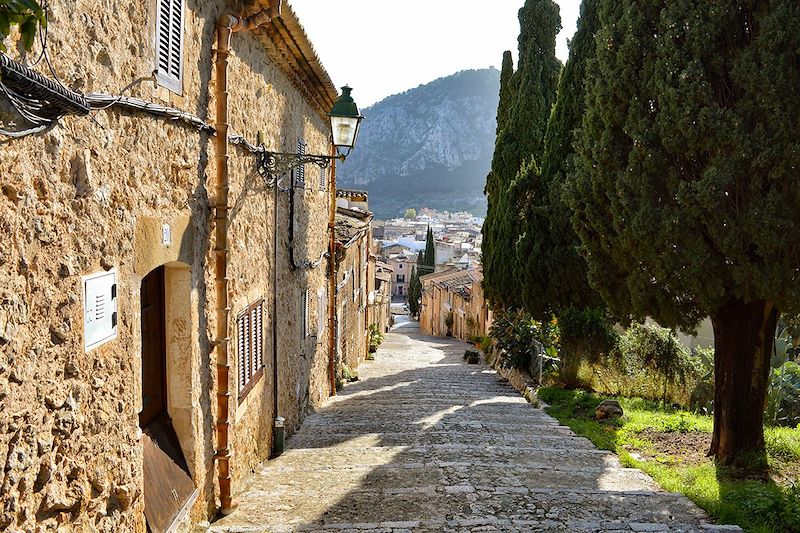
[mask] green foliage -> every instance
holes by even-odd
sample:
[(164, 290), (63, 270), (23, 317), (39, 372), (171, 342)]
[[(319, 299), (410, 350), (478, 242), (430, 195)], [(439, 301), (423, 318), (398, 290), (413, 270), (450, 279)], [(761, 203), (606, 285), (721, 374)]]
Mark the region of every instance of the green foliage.
[(615, 351), (619, 342), (619, 336), (613, 327), (613, 323), (608, 316), (604, 309), (587, 308), (579, 309), (568, 307), (562, 311), (558, 318), (558, 324), (560, 335), (560, 357), (559, 372), (562, 382), (569, 388), (573, 388), (579, 385), (578, 372), (581, 363), (597, 364)]
[(40, 24), (43, 28), (46, 24), (46, 14), (39, 3), (35, 0), (0, 0), (0, 51), (7, 51), (3, 42), (10, 34), (14, 27), (18, 27), (23, 44), (26, 50), (30, 51), (32, 49), (37, 30)]
[(598, 294), (588, 285), (586, 261), (578, 254), (578, 239), (572, 227), (570, 210), (561, 197), (568, 170), (572, 165), (574, 131), (579, 127), (585, 107), (584, 73), (587, 62), (594, 56), (594, 36), (598, 27), (597, 0), (583, 0), (576, 33), (570, 43), (570, 56), (561, 74), (558, 86), (558, 95), (547, 125), (540, 170), (530, 165), (521, 179), (527, 191), (522, 234), (518, 242), (517, 251), (524, 306), (529, 312), (538, 317), (560, 316), (562, 309), (570, 307), (599, 307), (603, 304)]
[(405, 210), (404, 217), (406, 219), (416, 219), (417, 215), (417, 212), (415, 208), (409, 208)]
[(663, 325), (693, 328), (704, 316), (713, 316), (727, 300), (738, 298), (776, 302), (780, 309), (795, 310), (800, 302), (800, 279), (795, 274), (797, 259), (784, 238), (800, 234), (800, 173), (800, 151), (794, 150), (800, 114), (795, 95), (800, 82), (800, 4), (794, 0), (778, 0), (763, 7), (726, 0), (713, 5), (685, 0), (665, 3), (630, 0), (600, 0), (596, 57), (586, 67), (587, 108), (576, 141), (576, 168), (570, 175), (567, 197), (574, 212), (572, 220), (585, 250), (591, 282), (618, 316), (652, 317)]
[[(663, 407), (649, 401), (637, 398), (617, 398), (626, 413), (622, 418), (611, 423), (601, 423), (594, 420), (594, 408), (605, 398), (581, 390), (573, 391), (551, 388), (539, 388), (537, 395), (549, 405), (546, 411), (580, 435), (589, 438), (598, 448), (610, 450), (618, 454), (624, 465), (638, 468), (649, 474), (666, 490), (683, 493), (720, 522), (740, 525), (747, 532), (769, 533), (779, 531), (800, 531), (800, 485), (795, 483), (782, 486), (770, 481), (728, 479), (725, 469), (715, 467), (712, 459), (707, 459), (699, 464), (687, 464), (663, 452), (656, 453), (658, 460), (636, 460), (628, 453), (632, 449), (646, 450), (652, 453), (657, 451), (642, 433), (646, 431), (710, 433), (713, 425), (711, 417), (697, 415)], [(795, 471), (800, 461), (800, 429), (765, 427), (765, 438), (771, 469)]]
[(412, 265), (412, 270), (408, 290), (408, 299), (409, 311), (412, 317), (418, 318), (421, 310), (422, 287), (416, 267)]
[(454, 323), (454, 315), (453, 310), (449, 311), (445, 317), (445, 325), (447, 328), (447, 334), (448, 336), (452, 335), (452, 330)]
[(370, 350), (373, 351), (379, 347), (383, 340), (384, 336), (380, 329), (376, 323), (371, 323), (368, 328), (368, 342)]
[(663, 401), (668, 401), (667, 390), (668, 385), (685, 381), (694, 368), (688, 352), (678, 339), (674, 335), (671, 330), (654, 325), (634, 323), (628, 328), (619, 345), (620, 352), (626, 364), (633, 364), (661, 378), (663, 385)]
[(516, 245), (521, 233), (519, 215), (529, 188), (528, 173), (538, 172), (537, 162), (541, 159), (547, 121), (554, 103), (561, 64), (555, 56), (555, 38), (560, 26), (559, 7), (550, 0), (527, 0), (520, 10), (519, 59), (518, 69), (514, 73), (510, 52), (504, 54), (497, 119), (497, 135), (494, 154), (485, 189), (488, 199), (488, 209), (483, 231), (482, 259), (484, 274), (484, 290), (488, 299), (497, 307), (521, 307), (523, 303), (517, 275)]
[(428, 226), (426, 237), (426, 246), (424, 252), (420, 251), (417, 267), (420, 275), (426, 275), (434, 272), (436, 263), (435, 254), (435, 242), (432, 230)]
[(341, 368), (342, 372), (342, 379), (347, 382), (353, 382), (359, 380), (358, 374), (356, 370), (352, 369), (347, 365), (343, 363)]
[(489, 355), (492, 350), (492, 338), (489, 336), (482, 336), (480, 342), (480, 349), (484, 354)]
[(463, 359), (469, 364), (478, 364), (480, 360), (480, 356), (479, 352), (472, 350), (466, 350), (464, 354)]
[(787, 361), (779, 367), (771, 370), (770, 381), (770, 387), (767, 397), (767, 407), (765, 415), (766, 420), (772, 423), (793, 427), (800, 424), (800, 365), (792, 361)]
[(490, 330), (490, 335), (501, 356), (500, 364), (506, 368), (516, 368), (529, 370), (532, 362), (545, 353), (552, 357), (556, 355), (558, 344), (558, 328), (554, 322), (539, 322), (523, 311), (512, 312), (508, 311), (496, 314)]

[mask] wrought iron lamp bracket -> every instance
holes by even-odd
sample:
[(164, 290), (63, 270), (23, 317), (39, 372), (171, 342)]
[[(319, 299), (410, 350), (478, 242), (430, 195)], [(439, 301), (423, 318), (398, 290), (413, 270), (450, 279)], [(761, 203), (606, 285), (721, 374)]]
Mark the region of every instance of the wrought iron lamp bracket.
[(323, 169), (327, 168), (333, 160), (344, 159), (340, 156), (329, 156), (308, 154), (286, 153), (264, 151), (259, 154), (258, 169), (259, 173), (263, 175), (280, 175), (300, 166), (307, 164), (314, 164)]

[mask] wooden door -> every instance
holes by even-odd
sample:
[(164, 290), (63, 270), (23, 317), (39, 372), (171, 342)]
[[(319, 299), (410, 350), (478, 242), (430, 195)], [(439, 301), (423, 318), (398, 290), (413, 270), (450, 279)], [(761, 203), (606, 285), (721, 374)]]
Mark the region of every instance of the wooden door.
[(142, 389), (143, 407), (139, 417), (139, 422), (142, 429), (145, 513), (148, 531), (156, 533), (167, 531), (183, 511), (192, 503), (195, 491), (179, 442), (171, 423), (167, 408), (165, 295), (164, 268), (159, 267), (146, 276), (142, 281), (140, 294), (141, 302)]
[(139, 424), (143, 429), (149, 426), (156, 418), (167, 410), (166, 399), (166, 361), (164, 288), (164, 266), (154, 270), (143, 279), (140, 294), (141, 300), (142, 390), (143, 408), (139, 416)]

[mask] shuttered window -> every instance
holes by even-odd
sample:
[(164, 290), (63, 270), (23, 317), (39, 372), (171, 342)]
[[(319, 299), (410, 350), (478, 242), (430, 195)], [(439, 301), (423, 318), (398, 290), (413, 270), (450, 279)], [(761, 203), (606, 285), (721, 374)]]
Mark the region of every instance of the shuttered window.
[[(295, 186), (305, 188), (305, 165), (301, 165), (295, 168)], [(306, 144), (300, 139), (298, 139), (297, 144), (297, 148), (296, 152), (298, 155), (302, 155), (306, 153)]]
[(264, 362), (263, 323), (263, 299), (260, 299), (237, 316), (237, 348), (239, 401), (241, 401), (260, 377), (263, 371)]
[(301, 331), (302, 339), (306, 339), (310, 335), (309, 312), (309, 293), (308, 288), (302, 292), (301, 311)]
[(156, 65), (157, 77), (160, 84), (178, 93), (182, 92), (182, 52), (184, 19), (183, 0), (158, 0), (158, 10), (156, 34)]
[(318, 311), (317, 335), (318, 339), (322, 339), (327, 323), (327, 307), (328, 303), (327, 298), (327, 288), (324, 287), (319, 290), (317, 295)]

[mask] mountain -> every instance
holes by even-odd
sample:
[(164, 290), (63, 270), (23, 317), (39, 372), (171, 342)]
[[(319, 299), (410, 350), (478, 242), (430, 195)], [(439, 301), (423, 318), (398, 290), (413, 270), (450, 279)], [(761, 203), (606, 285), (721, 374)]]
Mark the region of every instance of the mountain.
[(364, 120), (362, 124), (357, 147), (337, 171), (337, 187), (368, 190), (370, 208), (380, 220), (402, 215), (406, 208), (428, 207), (441, 210), (458, 211), (467, 210), (479, 215), (486, 215), (486, 202), (483, 192), (486, 175), (489, 171), (494, 145), (499, 87), (499, 70), (489, 69), (462, 71), (385, 99), (363, 110)]

